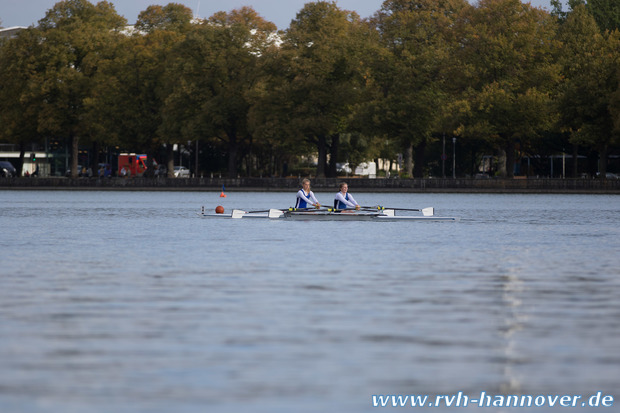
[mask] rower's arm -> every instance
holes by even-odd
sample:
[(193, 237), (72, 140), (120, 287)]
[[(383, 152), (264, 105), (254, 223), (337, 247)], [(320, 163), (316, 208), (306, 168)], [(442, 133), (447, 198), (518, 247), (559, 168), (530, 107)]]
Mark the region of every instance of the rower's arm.
[(309, 192), (309, 196), (306, 196), (302, 189), (298, 193), (298, 197), (305, 201), (308, 204), (312, 205), (319, 204), (319, 202), (314, 195), (312, 191)]
[(311, 204), (316, 205), (320, 205), (320, 203), (317, 199), (312, 191), (309, 192), (311, 193), (309, 193), (311, 201), (309, 201)]
[(336, 195), (336, 199), (341, 202), (345, 204), (347, 207), (352, 208), (356, 206), (355, 200), (353, 198), (349, 193), (349, 196), (350, 200), (346, 200), (340, 191)]

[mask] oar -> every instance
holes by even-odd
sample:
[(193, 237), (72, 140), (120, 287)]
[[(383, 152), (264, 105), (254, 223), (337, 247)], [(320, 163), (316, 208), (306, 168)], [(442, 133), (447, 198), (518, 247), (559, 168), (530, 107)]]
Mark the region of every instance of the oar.
[(361, 208), (375, 209), (380, 210), (391, 209), (389, 210), (407, 211), (411, 211), (422, 212), (424, 216), (433, 216), (434, 214), (434, 209), (433, 207), (429, 207), (421, 209), (400, 208), (396, 208), (379, 206), (364, 206)]
[(277, 209), (270, 209), (268, 212), (268, 218), (272, 219), (277, 218), (281, 218), (284, 214), (285, 213), (281, 210)]
[(291, 207), (286, 210), (274, 209), (270, 209), (268, 212), (268, 218), (274, 219), (281, 218), (287, 212), (298, 212), (315, 211), (318, 209), (316, 208), (293, 208)]
[(231, 217), (235, 219), (242, 218), (244, 215), (254, 213), (268, 213), (268, 217), (271, 218), (277, 218), (283, 215), (283, 211), (278, 209), (260, 210), (250, 211), (246, 211), (234, 209), (232, 212)]
[(373, 211), (377, 210), (374, 208), (370, 208), (362, 207), (358, 208), (354, 207), (349, 207), (340, 209), (336, 208), (326, 208), (328, 212), (334, 212), (353, 211)]
[(254, 210), (250, 211), (236, 210), (242, 212), (245, 214), (256, 213), (267, 213), (275, 210), (280, 211), (300, 211), (311, 210), (315, 210), (315, 208), (293, 208), (275, 209), (271, 208), (273, 209), (261, 210)]
[(268, 213), (268, 218), (278, 218), (283, 215), (287, 211), (307, 211), (316, 210), (316, 208), (290, 208), (286, 209), (277, 209), (259, 210), (247, 211), (235, 209), (232, 211), (231, 218), (242, 218), (244, 215), (254, 213)]
[(248, 212), (246, 212), (242, 210), (233, 209), (231, 216), (231, 218), (236, 219), (241, 218)]

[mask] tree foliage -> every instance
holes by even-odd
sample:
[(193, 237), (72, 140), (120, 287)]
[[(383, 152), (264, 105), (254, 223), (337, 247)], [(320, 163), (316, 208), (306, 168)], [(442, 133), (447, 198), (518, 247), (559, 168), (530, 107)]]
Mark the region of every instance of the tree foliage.
[[(189, 140), (200, 138), (207, 139), (215, 138), (224, 143), (228, 153), (228, 175), (236, 178), (240, 153), (252, 139), (248, 124), (250, 106), (250, 95), (261, 75), (258, 65), (259, 58), (272, 43), (270, 35), (275, 29), (275, 25), (262, 19), (253, 9), (247, 7), (227, 13), (218, 13), (191, 30), (187, 37), (174, 51), (176, 59), (169, 67), (169, 79), (175, 79), (166, 102), (166, 130), (184, 137)], [(180, 115), (185, 121), (178, 123)]]
[(515, 160), (515, 146), (518, 140), (524, 145), (552, 126), (554, 117), (551, 94), (559, 79), (559, 72), (554, 60), (554, 52), (558, 45), (555, 40), (555, 21), (544, 11), (522, 3), (518, 0), (482, 0), (478, 7), (470, 9), (462, 21), (462, 46), (460, 59), (468, 63), (465, 72), (467, 86), (464, 91), (464, 104), (469, 110), (461, 133), (466, 137), (482, 137), (491, 142), (501, 151), (506, 153), (506, 165), (502, 166), (501, 173), (509, 177), (513, 176), (512, 166)]
[[(284, 109), (289, 115), (291, 136), (298, 139), (303, 139), (316, 147), (318, 155), (317, 168), (317, 176), (335, 175), (338, 158), (339, 135), (347, 130), (355, 105), (359, 102), (364, 73), (362, 58), (366, 41), (364, 26), (356, 13), (339, 9), (334, 2), (321, 2), (307, 3), (292, 22), (284, 37), (282, 48), (287, 67), (284, 82), (278, 92), (283, 97)], [(331, 156), (330, 168), (327, 172), (328, 151)]]
[(185, 32), (191, 29), (192, 10), (182, 5), (174, 3), (171, 3), (165, 6), (154, 5), (150, 6), (139, 14), (135, 27), (138, 31), (146, 33), (152, 33), (159, 30), (175, 32)]
[(600, 171), (604, 177), (607, 169), (607, 155), (612, 145), (618, 143), (619, 131), (614, 128), (614, 115), (617, 111), (614, 102), (619, 90), (618, 83), (620, 72), (620, 33), (617, 31), (601, 33), (594, 18), (585, 6), (581, 5), (573, 9), (559, 33), (564, 49), (560, 62), (566, 79), (561, 86), (557, 103), (562, 116), (561, 124), (571, 135), (571, 142), (595, 148), (601, 155)]
[[(424, 177), (434, 161), (425, 159), (428, 153), (437, 156), (440, 136), (456, 136), (480, 158), (491, 147), (503, 158), (499, 173), (511, 177), (519, 155), (539, 155), (541, 147), (552, 142), (570, 143), (599, 157), (603, 172), (609, 155), (618, 153), (620, 129), (620, 44), (618, 2), (609, 0), (570, 0), (565, 12), (560, 1), (552, 0), (552, 13), (516, 0), (482, 0), (473, 5), (464, 0), (386, 0), (371, 20), (361, 20), (356, 13), (340, 9), (334, 1), (308, 2), (283, 33), (249, 7), (217, 13), (205, 20), (195, 19), (189, 9), (176, 3), (144, 9), (131, 31), (109, 2), (90, 3), (86, 0), (67, 0), (58, 2), (37, 24), (0, 43), (0, 139), (26, 147), (50, 138), (71, 143), (72, 171), (75, 175), (79, 145), (92, 144), (95, 164), (98, 145), (157, 155), (165, 146), (169, 172), (173, 172), (172, 145), (200, 141), (207, 150), (227, 159), (228, 176), (287, 173), (297, 159), (317, 159), (317, 176), (336, 176), (337, 162), (357, 163), (379, 157), (394, 160), (404, 154), (406, 175)], [(201, 164), (203, 171), (217, 171), (221, 164)]]
[(103, 61), (113, 59), (112, 50), (126, 21), (116, 13), (111, 3), (103, 1), (94, 6), (86, 0), (66, 0), (56, 4), (39, 23), (41, 39), (39, 46), (40, 59), (44, 64), (44, 69), (33, 74), (33, 81), (39, 86), (39, 97), (42, 104), (39, 109), (38, 130), (44, 133), (53, 134), (69, 139), (72, 149), (72, 159), (71, 168), (72, 176), (77, 177), (77, 168), (79, 144), (80, 139), (91, 139), (101, 132), (90, 119), (86, 102), (92, 95), (95, 83), (94, 79)]
[(37, 75), (45, 70), (40, 54), (40, 35), (38, 30), (34, 28), (28, 28), (20, 33), (20, 36), (5, 43), (0, 49), (0, 139), (20, 146), (20, 158), (17, 170), (21, 173), (25, 148), (27, 144), (40, 141), (43, 136), (38, 130), (38, 118), (41, 105)]
[[(381, 128), (390, 139), (396, 139), (411, 151), (416, 147), (419, 153), (417, 165), (421, 166), (423, 162), (424, 148), (434, 132), (438, 130), (443, 108), (448, 103), (449, 89), (450, 52), (452, 48), (450, 31), (460, 13), (469, 5), (463, 0), (387, 0), (374, 18), (374, 22), (381, 35), (381, 41), (387, 53), (379, 61), (375, 75), (382, 92), (381, 98), (376, 101), (382, 107), (379, 114)], [(409, 153), (406, 157), (406, 174), (413, 177), (413, 159)], [(422, 169), (418, 168), (415, 175), (422, 176)]]

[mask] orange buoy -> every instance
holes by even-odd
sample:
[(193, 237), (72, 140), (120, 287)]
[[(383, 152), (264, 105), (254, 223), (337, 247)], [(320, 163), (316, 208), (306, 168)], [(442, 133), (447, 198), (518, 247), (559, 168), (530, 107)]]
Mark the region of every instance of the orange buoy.
[(218, 214), (223, 214), (224, 212), (224, 207), (222, 206), (218, 206), (215, 208), (215, 212)]
[(227, 195), (223, 192), (221, 192), (220, 197), (225, 198), (226, 196)]

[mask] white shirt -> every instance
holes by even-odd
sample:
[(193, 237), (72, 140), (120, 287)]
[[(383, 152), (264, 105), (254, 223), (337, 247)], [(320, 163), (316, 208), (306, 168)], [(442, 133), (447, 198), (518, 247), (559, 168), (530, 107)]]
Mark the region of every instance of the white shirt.
[(345, 199), (345, 196), (341, 193), (343, 192), (338, 192), (335, 197), (335, 200), (340, 202), (344, 204), (349, 208), (353, 208), (358, 205), (354, 198), (353, 197), (349, 192), (348, 195), (349, 200)]
[[(319, 202), (314, 195), (312, 191), (310, 191), (307, 195), (302, 188), (297, 192), (297, 197), (296, 208), (311, 208), (314, 204), (318, 204)], [(303, 203), (304, 202), (308, 205), (304, 206), (303, 207)], [(302, 206), (299, 205), (302, 204)]]

